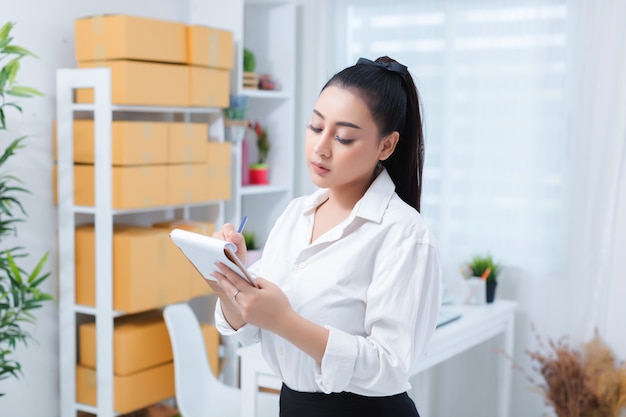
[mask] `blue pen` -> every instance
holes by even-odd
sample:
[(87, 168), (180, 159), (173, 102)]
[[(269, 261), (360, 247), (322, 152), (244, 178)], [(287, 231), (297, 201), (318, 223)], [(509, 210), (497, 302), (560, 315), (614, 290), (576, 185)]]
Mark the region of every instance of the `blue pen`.
[(240, 224), (237, 232), (241, 234), (242, 233), (245, 226), (247, 222), (247, 216), (244, 216)]

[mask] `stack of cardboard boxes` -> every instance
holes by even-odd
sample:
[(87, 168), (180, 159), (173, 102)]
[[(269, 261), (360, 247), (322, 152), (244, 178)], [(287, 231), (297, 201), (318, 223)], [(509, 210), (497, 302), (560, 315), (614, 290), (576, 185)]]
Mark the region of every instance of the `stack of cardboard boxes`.
[[(75, 21), (76, 53), (79, 68), (107, 67), (111, 69), (112, 101), (115, 105), (174, 107), (200, 107), (223, 108), (229, 105), (230, 70), (233, 66), (233, 43), (232, 32), (210, 27), (124, 15), (107, 15), (82, 18)], [(115, 120), (112, 125), (112, 167), (113, 209), (133, 209), (163, 205), (176, 205), (215, 200), (228, 200), (231, 194), (231, 156), (230, 143), (209, 142), (207, 123)], [(74, 120), (75, 201), (77, 205), (94, 206), (94, 120)], [(75, 96), (78, 103), (93, 102), (93, 89), (77, 89)]]
[[(193, 106), (225, 108), (229, 105), (230, 71), (233, 66), (233, 41), (232, 32), (203, 26), (124, 15), (106, 15), (82, 18), (75, 21), (76, 57), (79, 68), (110, 67), (112, 74), (112, 100), (114, 104), (150, 106)], [(76, 95), (77, 103), (93, 102), (93, 92), (89, 90), (78, 90)]]
[[(114, 410), (119, 414), (129, 413), (174, 396), (175, 390), (173, 360), (168, 331), (160, 311), (153, 311), (135, 315), (127, 316), (117, 319), (115, 325), (113, 347), (114, 361), (113, 365), (114, 369), (113, 389), (114, 395)], [(77, 370), (76, 398), (78, 402), (93, 406), (97, 406), (96, 341), (96, 329), (94, 321), (80, 325), (79, 331), (79, 363)], [(214, 325), (202, 324), (202, 330), (211, 369), (217, 376), (219, 368), (218, 357), (219, 335)]]
[[(226, 142), (222, 143), (208, 141), (208, 125), (201, 123), (117, 120), (112, 122), (111, 130), (112, 174), (112, 208), (116, 210), (137, 209), (158, 206), (172, 206), (211, 201), (231, 199), (231, 144)], [(95, 206), (95, 182), (94, 120), (73, 120), (74, 140), (74, 203), (79, 206)], [(54, 164), (54, 185), (56, 190), (57, 172)], [(55, 204), (58, 198), (55, 190)]]
[[(192, 298), (209, 294), (210, 288), (204, 280), (169, 237), (169, 232), (172, 226), (204, 234), (212, 235), (214, 227), (212, 223), (182, 220), (158, 223), (150, 227), (115, 224), (113, 232), (113, 309), (129, 314), (142, 312), (174, 303), (186, 301)], [(80, 305), (95, 306), (96, 295), (95, 290), (95, 227), (90, 224), (77, 227), (75, 232), (76, 292), (76, 303)]]
[[(210, 288), (169, 238), (169, 231), (175, 227), (211, 235), (215, 229), (213, 223), (173, 220), (146, 227), (115, 224), (113, 232), (113, 309), (128, 314), (114, 320), (114, 410), (119, 413), (126, 413), (174, 396), (174, 377), (170, 342), (160, 311), (160, 307), (210, 293)], [(75, 20), (76, 54), (79, 68), (107, 67), (111, 69), (113, 105), (176, 107), (227, 107), (229, 103), (229, 76), (234, 62), (232, 32), (214, 28), (125, 15), (104, 15)], [(114, 120), (111, 127), (112, 175), (112, 207), (117, 210), (176, 205), (231, 199), (231, 144), (209, 141), (208, 125), (204, 123), (140, 120)], [(95, 206), (94, 120), (74, 120), (74, 202), (80, 206)], [(76, 304), (95, 306), (95, 230), (93, 225), (83, 225), (76, 228)], [(77, 402), (96, 405), (95, 323), (88, 322), (79, 327), (79, 354), (77, 370)], [(207, 350), (212, 351), (212, 369), (217, 372), (217, 352), (219, 338), (213, 326), (204, 326)], [(79, 103), (93, 102), (93, 90), (78, 89), (74, 100)]]

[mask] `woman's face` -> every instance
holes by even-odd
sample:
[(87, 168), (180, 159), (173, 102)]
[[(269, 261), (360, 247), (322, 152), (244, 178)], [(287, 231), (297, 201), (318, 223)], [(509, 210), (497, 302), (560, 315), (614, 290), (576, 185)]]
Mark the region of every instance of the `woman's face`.
[(377, 161), (386, 159), (393, 151), (397, 137), (397, 132), (380, 140), (378, 129), (365, 102), (349, 90), (335, 86), (329, 86), (322, 91), (315, 105), (306, 133), (306, 159), (312, 180), (317, 187), (364, 193), (371, 182)]

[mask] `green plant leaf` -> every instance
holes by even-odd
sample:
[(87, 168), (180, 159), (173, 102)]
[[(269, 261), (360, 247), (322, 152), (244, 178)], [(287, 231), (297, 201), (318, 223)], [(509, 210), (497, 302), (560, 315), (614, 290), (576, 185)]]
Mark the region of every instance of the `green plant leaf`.
[(3, 50), (6, 53), (19, 55), (20, 57), (25, 56), (29, 56), (37, 58), (37, 56), (33, 53), (27, 49), (16, 45), (10, 45), (5, 47)]
[[(23, 181), (17, 177), (13, 175), (7, 174), (3, 174), (5, 175), (0, 175), (0, 178), (9, 180), (14, 181), (19, 183), (23, 183)], [(19, 139), (25, 139), (25, 137), (23, 137)], [(18, 148), (22, 147), (23, 146), (19, 145)]]
[(13, 276), (16, 281), (21, 284), (23, 283), (21, 273), (15, 262), (13, 257), (10, 252), (7, 251), (6, 254), (7, 254), (7, 258), (11, 272), (13, 273)]
[(22, 214), (26, 214), (24, 209), (23, 206), (20, 201), (12, 197), (6, 197), (1, 200), (0, 201), (0, 210), (9, 216), (13, 216), (11, 204), (12, 203), (18, 208), (19, 208), (22, 213)]
[(8, 81), (9, 72), (7, 69), (6, 71), (4, 67), (0, 70), (0, 94), (3, 94)]
[(22, 141), (27, 137), (23, 136), (16, 139), (15, 139), (9, 144), (0, 158), (0, 166), (2, 166), (10, 156), (14, 155), (15, 151), (20, 148), (24, 145), (21, 145)]
[(23, 86), (13, 86), (10, 90), (6, 91), (7, 94), (17, 96), (24, 97), (43, 96), (43, 93), (36, 89), (31, 87)]
[(4, 41), (7, 39), (10, 32), (14, 25), (12, 22), (6, 22), (0, 29), (0, 41)]
[(4, 53), (5, 51), (5, 47), (11, 42), (13, 38), (9, 38), (5, 37), (4, 38), (0, 38), (0, 53)]
[(19, 72), (20, 66), (20, 65), (19, 61), (20, 57), (17, 57), (7, 63), (3, 69), (3, 71), (7, 70), (7, 81), (10, 87), (13, 85), (18, 72)]
[[(40, 274), (44, 264), (45, 264), (48, 258), (48, 253), (45, 253), (44, 255), (37, 264), (35, 268), (31, 273), (29, 277), (28, 281), (32, 283), (39, 275)], [(39, 283), (35, 284), (32, 285), (35, 287), (37, 287)], [(43, 276), (44, 280), (46, 278), (48, 274), (47, 274)]]
[(3, 105), (3, 107), (12, 107), (16, 109), (17, 111), (22, 112), (22, 108), (18, 105), (16, 103), (10, 102), (5, 102)]
[(22, 192), (28, 194), (30, 194), (30, 192), (28, 189), (21, 187), (17, 187), (13, 186), (11, 187), (6, 187), (5, 190), (7, 192)]
[[(41, 275), (38, 279), (37, 276), (32, 276), (33, 280), (29, 280), (31, 287), (39, 287), (42, 283), (48, 279), (50, 274), (46, 273), (47, 274)], [(41, 297), (47, 296), (48, 294), (38, 292), (38, 298), (41, 299)]]

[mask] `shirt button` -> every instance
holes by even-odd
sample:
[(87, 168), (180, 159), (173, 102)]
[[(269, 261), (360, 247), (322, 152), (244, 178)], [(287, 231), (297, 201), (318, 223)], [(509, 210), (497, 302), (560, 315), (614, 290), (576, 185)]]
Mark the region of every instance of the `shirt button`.
[(278, 351), (279, 356), (282, 356), (284, 352), (284, 350), (282, 346), (278, 346), (277, 349), (277, 353)]
[(301, 262), (299, 265), (300, 270), (301, 269), (304, 269), (306, 265), (305, 262)]

